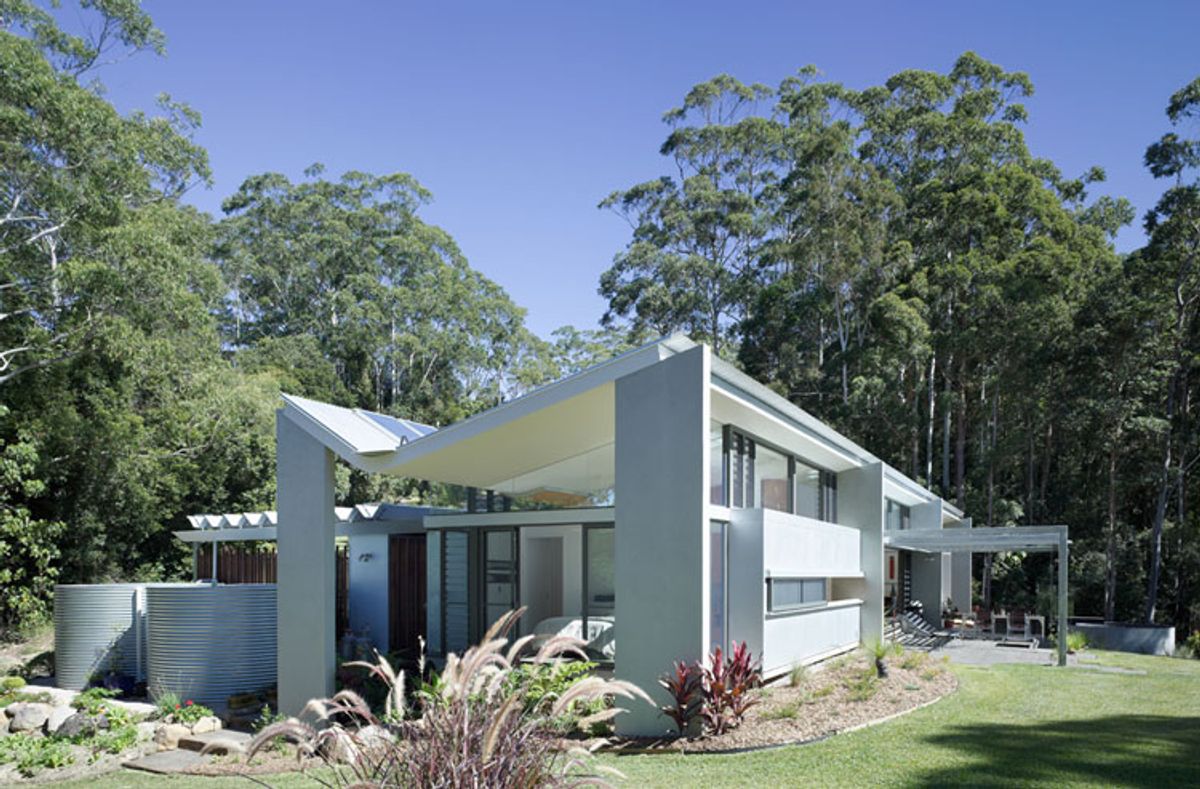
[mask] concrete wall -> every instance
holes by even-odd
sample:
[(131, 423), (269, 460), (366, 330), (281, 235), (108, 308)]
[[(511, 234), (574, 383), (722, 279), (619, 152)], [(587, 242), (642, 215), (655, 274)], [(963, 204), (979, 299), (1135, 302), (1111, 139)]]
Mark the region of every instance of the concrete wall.
[(349, 597), (348, 602), (350, 627), (356, 634), (369, 636), (372, 644), (382, 652), (387, 652), (390, 642), (389, 619), (389, 534), (372, 535), (352, 535), (349, 539)]
[(333, 454), (285, 415), (277, 411), (277, 510), (280, 521), (288, 526), (278, 530), (277, 590), (278, 698), (281, 713), (297, 716), (310, 698), (330, 697), (334, 690), (335, 649), (334, 462)]
[[(708, 347), (700, 346), (616, 380), (615, 627), (617, 648), (615, 676), (635, 683), (663, 704), (669, 699), (656, 680), (676, 660), (696, 661), (707, 651), (709, 614), (707, 514), (709, 471), (710, 360)], [(618, 731), (624, 734), (657, 734), (671, 729), (671, 723), (658, 710), (641, 702), (629, 702), (627, 712), (615, 718)]]
[(864, 577), (858, 580), (847, 579), (837, 584), (835, 589), (838, 594), (857, 598), (863, 601), (860, 610), (860, 638), (866, 642), (882, 640), (884, 615), (883, 606), (884, 556), (883, 541), (884, 513), (884, 467), (881, 462), (838, 473), (838, 523), (859, 529), (861, 567)]
[[(972, 610), (973, 595), (972, 588), (972, 554), (968, 552), (959, 552), (951, 554), (951, 582), (950, 597), (959, 611), (968, 612)], [(972, 520), (968, 518), (963, 520), (962, 524), (954, 528), (972, 528)]]
[(860, 643), (861, 604), (855, 601), (832, 602), (826, 607), (767, 616), (764, 626), (762, 657), (764, 675), (769, 676), (785, 673), (793, 667), (818, 657)]
[(763, 519), (762, 536), (764, 546), (765, 566), (769, 575), (827, 577), (859, 575), (862, 569), (861, 534), (857, 529), (823, 522), (808, 518), (770, 510), (757, 510)]
[[(941, 625), (941, 607), (946, 598), (950, 596), (950, 554), (928, 554), (913, 552), (911, 556), (912, 590), (913, 599), (918, 600), (923, 604), (926, 617), (930, 623), (937, 626)], [(936, 501), (918, 505), (911, 507), (911, 526), (913, 530), (938, 530), (942, 528), (942, 501)]]
[(944, 599), (942, 595), (942, 554), (911, 552), (912, 598), (922, 603), (926, 619), (932, 624), (940, 626), (941, 605)]
[(731, 510), (731, 521), (728, 531), (728, 546), (729, 560), (727, 589), (728, 631), (731, 642), (745, 642), (754, 656), (762, 657), (765, 613), (765, 569), (762, 510)]

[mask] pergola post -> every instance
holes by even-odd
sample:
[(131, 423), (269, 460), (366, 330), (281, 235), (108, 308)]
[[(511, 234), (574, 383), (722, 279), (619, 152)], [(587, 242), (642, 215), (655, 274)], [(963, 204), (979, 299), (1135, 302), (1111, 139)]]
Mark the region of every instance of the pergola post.
[(1067, 527), (1063, 526), (1060, 532), (1058, 548), (1058, 577), (1057, 582), (1058, 604), (1058, 666), (1067, 666), (1068, 601), (1068, 586), (1069, 544)]

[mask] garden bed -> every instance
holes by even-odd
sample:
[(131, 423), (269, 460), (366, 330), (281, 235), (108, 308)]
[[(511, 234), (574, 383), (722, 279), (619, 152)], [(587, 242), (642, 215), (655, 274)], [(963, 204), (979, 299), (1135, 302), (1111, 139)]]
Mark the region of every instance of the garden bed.
[(888, 659), (889, 675), (886, 679), (872, 679), (874, 662), (859, 652), (831, 661), (823, 666), (797, 674), (795, 686), (787, 681), (759, 690), (759, 703), (750, 709), (741, 725), (719, 736), (707, 735), (695, 738), (629, 738), (610, 740), (606, 749), (621, 752), (730, 752), (806, 742), (887, 719), (938, 700), (957, 689), (957, 680), (944, 662), (919, 651)]

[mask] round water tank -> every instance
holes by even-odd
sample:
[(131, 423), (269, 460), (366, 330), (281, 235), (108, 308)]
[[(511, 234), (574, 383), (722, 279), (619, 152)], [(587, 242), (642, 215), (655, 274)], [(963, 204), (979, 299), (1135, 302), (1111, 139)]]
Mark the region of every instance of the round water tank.
[(240, 584), (220, 586), (149, 587), (144, 591), (147, 628), (147, 684), (152, 697), (170, 692), (209, 706), (223, 706), (231, 695), (262, 690), (276, 683), (276, 588), (274, 584)]
[(92, 678), (114, 672), (140, 679), (144, 662), (144, 633), (142, 629), (141, 602), (145, 584), (56, 585), (54, 603), (55, 656), (55, 680), (57, 687), (70, 690), (83, 690)]

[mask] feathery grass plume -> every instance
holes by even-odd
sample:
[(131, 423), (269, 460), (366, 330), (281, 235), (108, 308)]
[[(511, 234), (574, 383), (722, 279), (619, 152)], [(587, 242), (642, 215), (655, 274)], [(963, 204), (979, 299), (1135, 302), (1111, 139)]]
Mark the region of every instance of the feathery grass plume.
[[(389, 690), (383, 716), (378, 718), (361, 697), (349, 690), (309, 703), (305, 710), (324, 725), (318, 728), (294, 718), (265, 727), (247, 746), (248, 758), (281, 737), (296, 744), (298, 757), (316, 756), (329, 769), (313, 780), (333, 786), (464, 786), (513, 787), (607, 785), (600, 776), (614, 771), (588, 767), (592, 753), (562, 741), (556, 721), (600, 699), (606, 708), (578, 719), (581, 726), (610, 720), (624, 710), (610, 706), (616, 697), (653, 703), (646, 693), (631, 683), (592, 676), (581, 677), (549, 703), (526, 703), (530, 687), (517, 667), (535, 640), (529, 636), (510, 640), (509, 635), (525, 608), (503, 614), (478, 643), (460, 654), (448, 654), (441, 674), (427, 682), (419, 680), (412, 703), (405, 698), (405, 677), (378, 654), (374, 663), (356, 663), (387, 683)], [(587, 658), (584, 641), (557, 635), (549, 639), (529, 659), (535, 666), (560, 665), (565, 658)], [(423, 678), (423, 641), (419, 669)]]

